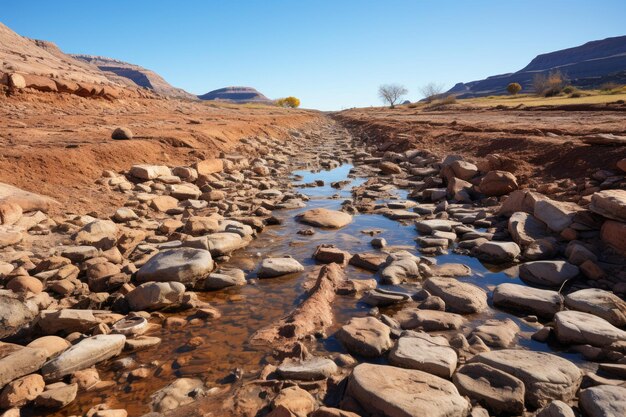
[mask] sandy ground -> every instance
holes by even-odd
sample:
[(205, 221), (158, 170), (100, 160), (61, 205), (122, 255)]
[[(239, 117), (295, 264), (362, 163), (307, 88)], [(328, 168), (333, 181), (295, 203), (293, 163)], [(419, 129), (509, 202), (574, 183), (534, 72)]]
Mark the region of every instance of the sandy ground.
[(614, 169), (617, 161), (626, 156), (626, 151), (623, 146), (589, 146), (581, 141), (582, 137), (599, 133), (626, 134), (626, 110), (623, 106), (590, 108), (585, 111), (546, 109), (519, 110), (494, 108), (470, 109), (455, 105), (448, 109), (428, 110), (399, 107), (395, 109), (373, 108), (347, 110), (333, 115), (355, 133), (391, 150), (404, 150), (415, 147), (428, 149), (440, 155), (459, 154), (471, 159), (484, 157), (490, 154), (498, 154), (510, 158), (510, 168), (523, 183), (546, 182), (567, 178), (577, 179), (585, 177), (599, 169)]
[[(132, 164), (141, 163), (186, 164), (231, 150), (245, 137), (282, 138), (289, 130), (302, 128), (322, 117), (319, 112), (254, 106), (217, 106), (211, 103), (158, 99), (132, 99), (111, 101), (50, 93), (22, 92), (16, 95), (0, 98), (0, 181), (59, 199), (66, 212), (86, 213), (95, 211), (108, 212), (117, 207), (119, 196), (104, 194), (105, 190), (94, 183), (104, 170), (127, 170)], [(111, 133), (118, 125), (130, 128), (136, 137), (132, 140), (116, 141), (111, 139)]]

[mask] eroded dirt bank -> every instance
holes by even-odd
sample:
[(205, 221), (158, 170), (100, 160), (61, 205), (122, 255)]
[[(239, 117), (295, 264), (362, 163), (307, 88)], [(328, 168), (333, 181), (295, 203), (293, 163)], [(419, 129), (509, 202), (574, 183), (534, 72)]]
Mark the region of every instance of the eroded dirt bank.
[[(111, 215), (109, 200), (118, 197), (93, 184), (105, 169), (117, 171), (136, 163), (165, 163), (169, 165), (187, 164), (231, 150), (241, 139), (255, 137), (283, 139), (289, 137), (289, 130), (305, 129), (308, 125), (319, 121), (320, 114), (313, 111), (285, 110), (281, 108), (226, 105), (216, 106), (210, 103), (150, 98), (129, 98), (111, 101), (102, 99), (84, 98), (73, 95), (21, 91), (0, 99), (0, 181), (56, 198), (67, 211), (81, 212), (100, 211), (104, 214)], [(119, 126), (129, 128), (135, 136), (131, 141), (111, 141), (111, 132)]]

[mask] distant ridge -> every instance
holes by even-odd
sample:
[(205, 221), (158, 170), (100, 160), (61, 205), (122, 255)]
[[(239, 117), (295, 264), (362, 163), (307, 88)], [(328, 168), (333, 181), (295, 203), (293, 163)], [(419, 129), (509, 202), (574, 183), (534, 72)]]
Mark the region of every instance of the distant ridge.
[(566, 75), (570, 83), (575, 86), (591, 88), (595, 88), (606, 82), (626, 83), (626, 36), (621, 36), (588, 42), (579, 46), (539, 55), (532, 60), (527, 66), (516, 72), (491, 76), (482, 80), (456, 84), (447, 94), (453, 94), (460, 98), (494, 95), (507, 94), (506, 88), (509, 83), (516, 82), (522, 85), (522, 92), (532, 92), (532, 81), (535, 75), (552, 71), (559, 70)]
[(198, 98), (202, 100), (216, 100), (229, 101), (237, 103), (245, 103), (254, 102), (269, 103), (272, 101), (252, 87), (232, 86), (211, 91), (203, 95), (199, 95)]

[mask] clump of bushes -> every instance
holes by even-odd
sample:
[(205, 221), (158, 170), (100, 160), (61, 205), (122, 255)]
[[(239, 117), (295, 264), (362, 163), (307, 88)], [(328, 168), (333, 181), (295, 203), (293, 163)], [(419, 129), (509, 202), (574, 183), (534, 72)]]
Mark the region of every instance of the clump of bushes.
[(300, 105), (300, 101), (297, 97), (290, 96), (285, 98), (280, 98), (276, 100), (276, 105), (281, 106), (279, 107), (298, 108)]
[(560, 70), (556, 70), (546, 74), (536, 74), (533, 79), (533, 87), (536, 93), (537, 94), (546, 97), (552, 97), (561, 94), (565, 85), (566, 78)]
[(514, 95), (518, 94), (522, 89), (522, 86), (518, 83), (511, 83), (507, 86), (507, 90), (509, 94)]

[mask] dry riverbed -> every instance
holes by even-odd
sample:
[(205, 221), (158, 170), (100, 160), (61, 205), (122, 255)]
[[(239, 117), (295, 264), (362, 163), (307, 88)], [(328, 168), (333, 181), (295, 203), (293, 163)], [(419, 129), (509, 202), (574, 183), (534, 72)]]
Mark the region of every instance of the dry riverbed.
[(291, 131), (287, 139), (247, 138), (216, 158), (201, 159), (191, 166), (136, 164), (119, 171), (105, 171), (97, 181), (103, 196), (116, 195), (113, 215), (61, 214), (53, 202), (38, 195), (13, 193), (0, 204), (0, 276), (5, 289), (0, 290), (0, 349), (0, 404), (5, 416), (31, 415), (109, 417), (174, 415), (351, 417), (356, 416), (435, 416), (455, 417), (500, 415), (549, 416), (620, 416), (626, 414), (626, 257), (626, 199), (625, 160), (588, 178), (578, 198), (563, 203), (559, 190), (522, 187), (497, 154), (481, 157), (437, 155), (418, 147), (393, 153), (369, 136), (355, 136), (331, 119), (322, 119), (312, 127)]

